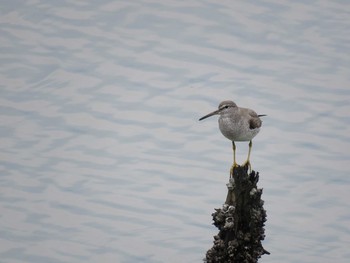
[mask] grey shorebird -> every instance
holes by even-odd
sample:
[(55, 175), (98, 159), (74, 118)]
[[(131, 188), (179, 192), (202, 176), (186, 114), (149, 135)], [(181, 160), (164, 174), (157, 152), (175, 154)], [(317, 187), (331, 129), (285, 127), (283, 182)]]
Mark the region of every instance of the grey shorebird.
[(222, 134), (228, 139), (232, 141), (233, 153), (233, 164), (231, 168), (230, 173), (232, 176), (234, 168), (238, 166), (236, 159), (236, 148), (235, 141), (249, 141), (249, 149), (247, 159), (243, 166), (248, 166), (251, 171), (250, 158), (251, 151), (252, 145), (252, 139), (259, 133), (262, 123), (261, 117), (267, 115), (259, 115), (254, 111), (250, 109), (238, 107), (233, 101), (226, 100), (221, 102), (218, 107), (218, 109), (200, 118), (199, 121), (200, 121), (214, 115), (220, 115), (218, 120), (219, 124), (219, 128)]

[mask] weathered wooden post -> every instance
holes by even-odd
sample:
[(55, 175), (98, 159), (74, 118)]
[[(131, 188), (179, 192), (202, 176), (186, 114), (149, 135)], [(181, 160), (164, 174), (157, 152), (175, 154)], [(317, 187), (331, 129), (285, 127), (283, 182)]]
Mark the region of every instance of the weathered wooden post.
[(250, 263), (257, 262), (260, 257), (264, 254), (271, 254), (263, 248), (261, 242), (265, 237), (265, 231), (264, 227), (266, 219), (266, 212), (263, 207), (264, 201), (260, 199), (263, 191), (256, 186), (259, 179), (259, 173), (254, 171), (248, 174), (248, 166), (239, 166), (234, 169), (227, 185), (228, 189), (227, 197), (224, 205), (212, 214), (214, 223), (213, 224), (219, 229), (219, 233), (214, 238), (214, 244), (212, 248), (207, 251), (204, 262), (211, 263)]

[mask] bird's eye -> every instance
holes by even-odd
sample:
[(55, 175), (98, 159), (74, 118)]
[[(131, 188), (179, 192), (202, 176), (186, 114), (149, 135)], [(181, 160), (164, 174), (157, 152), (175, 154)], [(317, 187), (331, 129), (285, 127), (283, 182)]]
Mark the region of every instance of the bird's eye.
[(226, 109), (230, 106), (226, 106), (224, 108)]

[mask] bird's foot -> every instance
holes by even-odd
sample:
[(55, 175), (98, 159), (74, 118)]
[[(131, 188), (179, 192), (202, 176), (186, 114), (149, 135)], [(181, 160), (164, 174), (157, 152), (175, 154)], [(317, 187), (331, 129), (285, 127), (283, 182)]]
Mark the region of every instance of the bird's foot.
[(234, 169), (238, 167), (239, 165), (235, 162), (234, 162), (230, 170), (230, 178), (232, 178), (233, 177)]
[(249, 170), (249, 174), (252, 172), (251, 165), (249, 160), (248, 160), (241, 166), (246, 167), (247, 167), (247, 170)]

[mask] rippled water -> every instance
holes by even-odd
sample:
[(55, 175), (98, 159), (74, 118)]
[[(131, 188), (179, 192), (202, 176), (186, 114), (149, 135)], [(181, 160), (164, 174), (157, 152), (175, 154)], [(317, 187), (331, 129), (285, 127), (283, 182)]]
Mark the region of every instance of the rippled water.
[[(225, 201), (228, 172), (232, 159), (231, 143), (218, 132), (216, 117), (198, 123), (198, 118), (215, 109), (221, 100), (231, 99), (241, 106), (252, 108), (260, 114), (266, 114), (262, 130), (253, 143), (252, 164), (261, 173), (260, 186), (264, 188), (263, 197), (268, 216), (264, 246), (272, 255), (262, 257), (261, 262), (347, 262), (349, 257), (350, 229), (349, 180), (350, 156), (350, 71), (350, 4), (345, 1), (209, 1), (46, 1), (33, 0), (29, 1), (6, 1), (1, 7), (1, 64), (0, 131), (1, 139), (0, 210), (0, 262), (201, 262), (217, 231), (211, 224), (211, 213)], [(242, 163), (247, 152), (247, 143), (238, 143), (238, 160)]]

